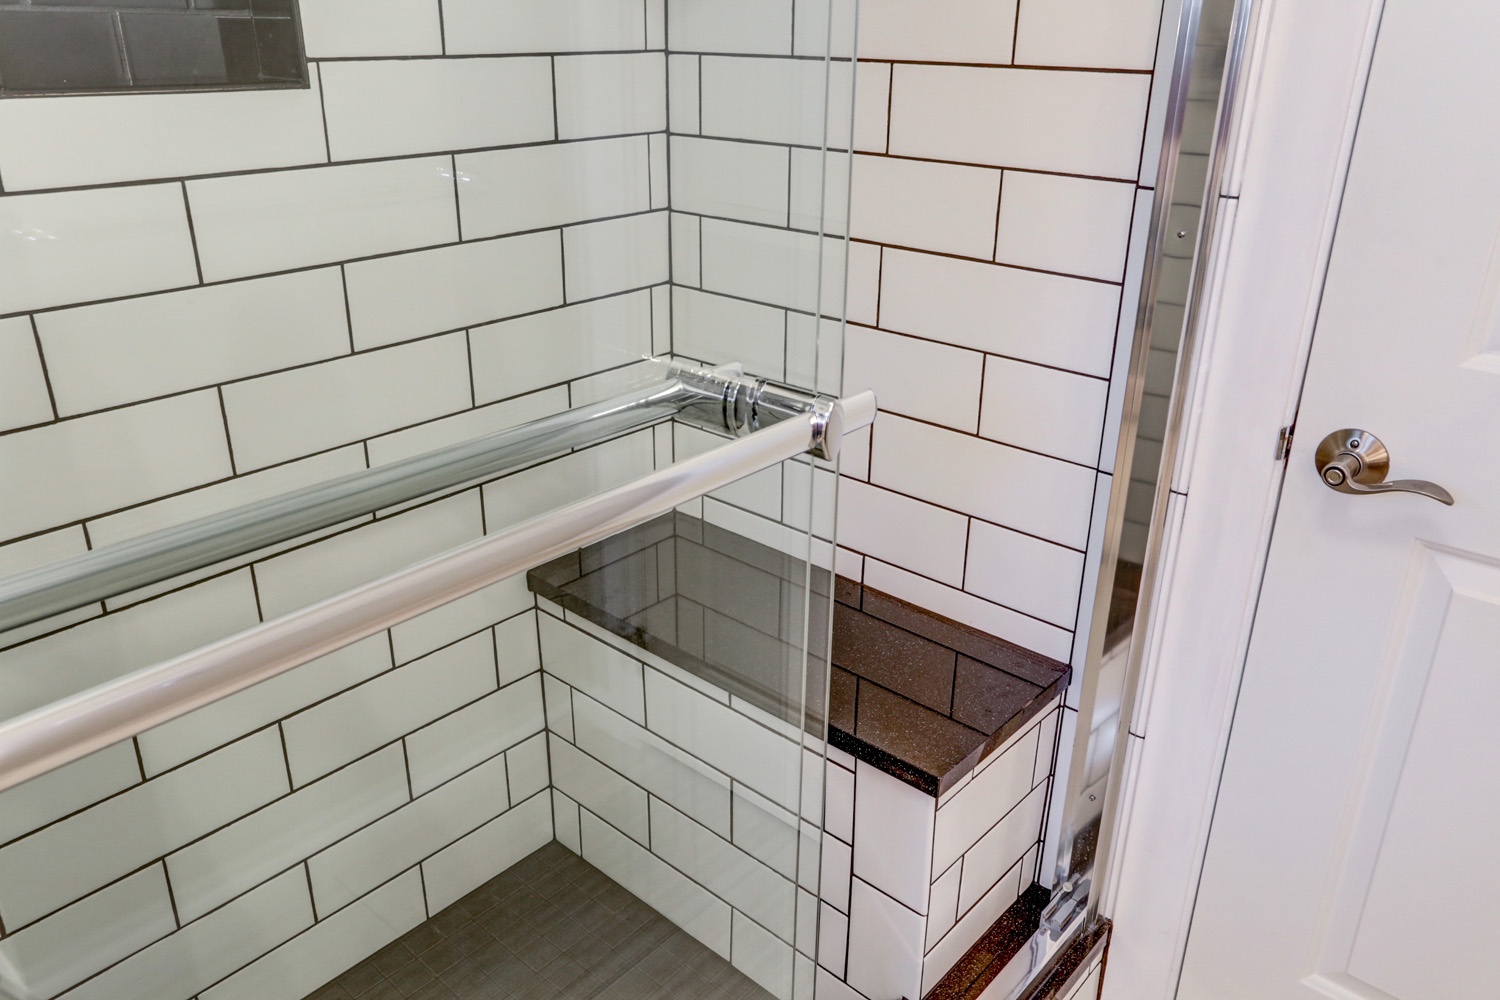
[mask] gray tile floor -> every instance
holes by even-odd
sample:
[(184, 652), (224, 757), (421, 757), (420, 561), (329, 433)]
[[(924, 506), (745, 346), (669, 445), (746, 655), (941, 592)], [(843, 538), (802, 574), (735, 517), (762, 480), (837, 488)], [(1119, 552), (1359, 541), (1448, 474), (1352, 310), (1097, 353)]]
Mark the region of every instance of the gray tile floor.
[(309, 996), (306, 1000), (574, 1000), (665, 1000), (770, 1000), (771, 995), (611, 879), (554, 841)]

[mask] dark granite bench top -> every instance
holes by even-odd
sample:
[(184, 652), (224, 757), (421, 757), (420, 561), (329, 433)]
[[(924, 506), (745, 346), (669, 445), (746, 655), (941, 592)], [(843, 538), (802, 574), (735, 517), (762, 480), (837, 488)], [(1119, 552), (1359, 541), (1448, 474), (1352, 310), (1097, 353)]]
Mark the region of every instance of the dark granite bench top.
[[(935, 796), (955, 784), (987, 755), (1038, 715), (1065, 689), (1070, 675), (1067, 666), (840, 577), (831, 582), (828, 572), (734, 533), (680, 513), (667, 515), (531, 570), (527, 579), (531, 590), (581, 617), (779, 717), (823, 736), (823, 651), (828, 648), (826, 610), (830, 584), (834, 584), (832, 671), (826, 732), (830, 744)], [(808, 624), (807, 707), (798, 695), (802, 688), (805, 591), (812, 587), (814, 616)]]

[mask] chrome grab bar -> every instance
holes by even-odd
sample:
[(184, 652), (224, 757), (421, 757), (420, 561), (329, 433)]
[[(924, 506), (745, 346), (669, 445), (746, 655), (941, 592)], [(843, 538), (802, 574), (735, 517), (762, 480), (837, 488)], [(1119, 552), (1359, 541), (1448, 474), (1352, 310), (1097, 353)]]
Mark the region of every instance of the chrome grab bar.
[(645, 477), (553, 511), (203, 647), (92, 688), (0, 724), (0, 790), (4, 790), (551, 559), (661, 515), (694, 498), (803, 453), (834, 459), (842, 436), (872, 423), (877, 408), (874, 394), (868, 391), (840, 400), (822, 399), (804, 412)]
[(739, 435), (816, 408), (822, 397), (740, 374), (737, 366), (708, 369), (669, 362), (664, 381), (615, 398), (525, 423), (493, 434), (207, 516), (0, 580), (0, 631), (11, 629), (165, 580), (443, 490), (476, 483), (675, 416), (698, 425)]

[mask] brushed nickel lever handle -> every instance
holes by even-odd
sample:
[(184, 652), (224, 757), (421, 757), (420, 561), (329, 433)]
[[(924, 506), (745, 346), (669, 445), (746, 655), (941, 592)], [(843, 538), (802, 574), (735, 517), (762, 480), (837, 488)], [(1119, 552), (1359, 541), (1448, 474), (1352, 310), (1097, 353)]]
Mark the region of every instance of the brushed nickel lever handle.
[(1360, 429), (1342, 429), (1327, 436), (1320, 443), (1315, 454), (1315, 461), (1320, 477), (1327, 486), (1339, 492), (1356, 495), (1405, 492), (1425, 496), (1450, 506), (1455, 504), (1454, 498), (1446, 489), (1430, 481), (1413, 479), (1384, 482), (1390, 466), (1389, 453), (1385, 446), (1375, 435)]

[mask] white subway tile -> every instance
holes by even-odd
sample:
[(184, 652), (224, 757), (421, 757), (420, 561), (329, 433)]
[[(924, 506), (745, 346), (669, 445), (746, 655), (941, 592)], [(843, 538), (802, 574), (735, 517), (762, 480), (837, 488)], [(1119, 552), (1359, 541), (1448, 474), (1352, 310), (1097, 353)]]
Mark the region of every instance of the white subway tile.
[(363, 57), (409, 55), (437, 55), (442, 53), (442, 26), (438, 0), (302, 0), (299, 5), (305, 50), (309, 58)]
[(960, 913), (965, 913), (1007, 873), (1013, 868), (1043, 835), (1042, 824), (1047, 789), (1039, 786), (965, 853), (961, 883), (958, 900)]
[(571, 742), (575, 740), (572, 709), (572, 689), (567, 685), (550, 674), (544, 673), (543, 678), (544, 696), (546, 715), (546, 727), (549, 732)]
[(482, 402), (514, 396), (623, 365), (652, 355), (651, 293), (640, 291), (544, 312), (535, 315), (474, 328), (469, 332), (476, 397)]
[(792, 0), (767, 0), (752, 4), (740, 3), (735, 0), (666, 0), (670, 48), (679, 51), (748, 53), (790, 55), (792, 40)]
[(554, 144), (458, 155), (460, 209), (465, 239), (543, 228), (645, 211), (651, 207), (649, 141), (643, 135)]
[(549, 796), (537, 793), (424, 861), (422, 867), (429, 911), (436, 914), (553, 840), (553, 826)]
[(316, 911), (323, 918), (457, 840), (506, 810), (508, 806), (503, 759), (496, 759), (469, 771), (312, 857), (307, 864)]
[(795, 54), (820, 57), (831, 54), (835, 58), (848, 58), (852, 55), (855, 41), (855, 24), (856, 0), (797, 0), (795, 14)]
[(646, 48), (651, 49), (664, 49), (666, 41), (665, 0), (646, 0), (646, 14), (647, 18), (646, 39)]
[(948, 587), (889, 564), (870, 558), (865, 561), (865, 585), (1054, 658), (1067, 659), (1074, 638), (1071, 632), (1039, 621), (957, 589)]
[(556, 306), (563, 302), (562, 261), (555, 233), (540, 233), (466, 244), (358, 262), (347, 266), (350, 314), (355, 347), (361, 350)]
[(555, 65), (558, 138), (565, 140), (595, 136), (664, 131), (666, 127), (666, 55), (659, 52), (624, 54), (596, 54), (558, 57)]
[(133, 406), (7, 435), (0, 439), (0, 468), (6, 469), (8, 482), (6, 503), (0, 515), (0, 536), (15, 536), (139, 502), (229, 476), (231, 469), (216, 393), (205, 391)]
[(1053, 65), (1146, 70), (1153, 69), (1162, 10), (1162, 0), (1130, 0), (1102, 3), (1097, 0), (1050, 0), (1044, 4), (1022, 3), (1017, 25), (1016, 62), (1030, 65)]
[(704, 288), (746, 299), (811, 312), (817, 311), (821, 258), (821, 249), (817, 236), (788, 230), (705, 218), (702, 224), (702, 279)]
[[(702, 58), (700, 103), (703, 135), (822, 148), (826, 126), (834, 127), (832, 122), (825, 122), (825, 94), (828, 69), (821, 60), (762, 58), (728, 58), (711, 56)], [(694, 0), (683, 0), (684, 5), (708, 7)], [(758, 8), (742, 5), (751, 17)], [(832, 135), (828, 136), (830, 144), (837, 146)], [(673, 35), (678, 32), (673, 19)]]
[(0, 913), (9, 928), (25, 924), (284, 794), (288, 786), (278, 733), (270, 729), (233, 744), (209, 756), (85, 810), (0, 850)]
[(1039, 785), (1053, 773), (1054, 756), (1057, 746), (1057, 730), (1060, 712), (1054, 711), (1038, 726), (1038, 738), (1039, 746), (1033, 773), (1033, 785)]
[(0, 320), (0, 431), (47, 421), (53, 417), (46, 377), (43, 371), (31, 325), (26, 316)]
[(830, 234), (843, 235), (847, 230), (850, 164), (847, 155), (791, 146), (790, 195), (790, 227), (810, 231), (822, 230)]
[(282, 724), (291, 774), (298, 787), (484, 695), (495, 688), (494, 651), (489, 634), (479, 634), (374, 679), (287, 719)]
[(1009, 907), (1019, 895), (1018, 870), (1009, 872), (972, 908), (954, 926), (930, 951), (923, 962), (922, 989), (929, 990), (948, 972)]
[(856, 878), (853, 884), (849, 925), (849, 941), (847, 977), (849, 984), (869, 996), (896, 997), (922, 997), (922, 959), (923, 917)]
[(1146, 75), (920, 65), (902, 65), (894, 67), (889, 150), (892, 154), (1134, 180), (1137, 173), (1150, 80)]
[[(540, 674), (534, 674), (405, 736), (412, 794), (421, 795), (470, 768), (491, 758), (545, 727)], [(525, 796), (512, 796), (516, 801)]]
[(908, 61), (992, 64), (1010, 62), (1017, 0), (864, 0), (859, 23), (859, 53), (862, 59), (896, 59)]
[(850, 771), (839, 768), (827, 768), (825, 772), (825, 798), (827, 813), (825, 830), (847, 843), (852, 844), (854, 833), (854, 817), (855, 801), (854, 797), (855, 775)]
[(534, 624), (530, 616), (520, 614), (532, 606), (530, 593), (525, 586), (524, 575), (519, 574), (510, 578), (392, 627), (391, 636), (397, 664), (404, 663), (471, 634), (492, 623), (501, 623), (497, 639), (501, 673), (511, 680), (540, 668)]
[(237, 468), (242, 470), (262, 467), (467, 408), (471, 402), (465, 337), (461, 332), (343, 358), (227, 386), (222, 391)]
[(5, 197), (0, 200), (0, 232), (6, 235), (0, 246), (0, 300), (8, 313), (197, 284), (198, 278), (181, 187), (175, 183)]
[(609, 708), (641, 724), (645, 722), (643, 694), (642, 664), (547, 614), (541, 614), (539, 620), (543, 666), (546, 671), (597, 700)]
[[(733, 799), (733, 843), (739, 848), (790, 880), (798, 875), (799, 856), (798, 816), (740, 784), (735, 784), (732, 789)], [(816, 853), (816, 841), (802, 846)]]
[[(840, 489), (840, 541), (854, 549), (956, 587), (962, 586), (964, 577), (964, 559), (969, 519), (962, 515), (847, 478)], [(892, 525), (901, 525), (901, 531), (892, 531)]]
[(179, 919), (192, 921), (220, 905), (408, 802), (409, 796), (401, 747), (393, 745), (299, 790), (167, 857), (166, 862)]
[(550, 785), (550, 764), (546, 733), (539, 732), (506, 752), (506, 760), (511, 801), (516, 802), (536, 794)]
[(479, 537), (483, 530), (473, 490), (369, 524), (263, 562), (256, 568), (261, 608), (267, 618), (275, 617), (405, 567)]
[(5, 843), (136, 784), (142, 779), (131, 742), (126, 740), (41, 775), (0, 794), (0, 843)]
[(992, 257), (995, 239), (994, 207), (1000, 202), (1000, 170), (880, 156), (854, 156), (852, 179), (853, 217), (851, 234), (860, 239), (985, 259)]
[(451, 159), (443, 156), (313, 168), (190, 181), (187, 188), (204, 279), (213, 281), (452, 242), (457, 236)]
[(1085, 545), (1093, 497), (1093, 471), (1083, 467), (885, 414), (877, 422), (872, 461), (872, 483), (1079, 549)]
[(792, 882), (724, 839), (658, 800), (651, 803), (651, 848), (654, 853), (786, 941), (793, 939), (795, 915), (795, 888)]
[(697, 758), (741, 781), (783, 807), (792, 810), (799, 808), (800, 748), (777, 733), (756, 724), (743, 715), (653, 670), (646, 675), (646, 705), (650, 728)]
[(105, 616), (0, 653), (0, 717), (9, 718), (251, 627), (259, 622), (249, 572), (241, 571), (206, 582), (113, 615)]
[(274, 722), (306, 706), (362, 682), (390, 668), (389, 645), (384, 635), (376, 635), (355, 643), (147, 731), (138, 736), (142, 765), (150, 777), (251, 731)]
[(318, 80), (314, 73), (308, 88), (184, 94), (153, 93), (143, 101), (140, 94), (51, 98), (43, 101), (8, 101), (0, 106), (0, 170), (8, 191), (77, 186), (288, 166), (326, 161)]
[(161, 865), (150, 866), (0, 941), (0, 986), (16, 997), (50, 997), (177, 930), (169, 889)]
[(542, 670), (535, 612), (516, 616), (496, 625), (493, 630), (494, 641), (497, 649), (497, 671), (499, 683), (504, 686), (527, 675)]
[(35, 319), (60, 413), (74, 414), (260, 374), (349, 353), (349, 340), (342, 282), (336, 267), (256, 280), (237, 282), (41, 314)]
[(792, 1000), (793, 959), (794, 951), (792, 945), (781, 940), (738, 910), (732, 913), (733, 928), (731, 961), (733, 965), (778, 1000)]
[(589, 812), (584, 811), (581, 823), (582, 857), (724, 958), (730, 955), (731, 907)]
[(1000, 757), (979, 773), (937, 812), (933, 856), (933, 870), (944, 871), (976, 842), (998, 821), (1025, 797), (1031, 789), (1031, 774), (1035, 756), (1037, 733), (1034, 727)]
[(548, 736), (553, 784), (586, 809), (602, 817), (613, 827), (642, 844), (649, 844), (648, 794), (606, 766), (556, 736)]
[(856, 769), (856, 804), (854, 821), (853, 874), (919, 913), (926, 913), (931, 875), (931, 851), (936, 803), (933, 797), (861, 761)]
[(569, 227), (563, 230), (567, 298), (571, 301), (610, 295), (627, 290), (668, 282), (670, 278), (668, 215), (663, 211)]
[(555, 838), (575, 854), (581, 851), (579, 806), (575, 802), (554, 788), (551, 792), (553, 807), (553, 818)]
[(928, 918), (926, 928), (925, 949), (929, 951), (955, 925), (958, 915), (958, 897), (962, 865), (954, 864), (934, 881), (931, 888)]
[(674, 285), (672, 290), (674, 295), (679, 286), (701, 286), (701, 217), (672, 212), (669, 216), (669, 227), (671, 235), (672, 273)]
[(556, 0), (542, 5), (529, 0), (444, 0), (444, 20), (450, 54), (522, 52), (550, 52), (637, 49), (645, 46), (645, 21), (643, 0)]
[(695, 55), (681, 55), (673, 53), (668, 56), (668, 110), (670, 131), (675, 134), (697, 134), (700, 130), (700, 57)]
[(600, 493), (649, 473), (653, 468), (653, 436), (647, 431), (633, 434), (506, 477), (483, 487), (486, 522), (489, 531), (494, 532), (577, 500)]
[(1006, 170), (999, 212), (995, 257), (999, 262), (1119, 282), (1123, 277), (1135, 197), (1135, 184)]
[(730, 834), (730, 784), (727, 778), (638, 725), (605, 708), (591, 698), (575, 694), (573, 700), (574, 739), (579, 747), (663, 800), (724, 837)]
[(853, 148), (860, 151), (886, 152), (888, 143), (889, 119), (888, 115), (892, 69), (890, 63), (867, 63), (861, 59), (856, 76), (856, 98)]
[(674, 210), (781, 226), (786, 226), (788, 218), (788, 149), (784, 147), (673, 135), (671, 139), (672, 174), (671, 199)]
[(664, 131), (648, 135), (649, 167), (649, 177), (651, 193), (651, 208), (655, 210), (668, 209), (670, 205), (670, 182), (669, 171), (668, 138)]
[(985, 364), (984, 404), (979, 432), (986, 437), (1093, 467), (1098, 460), (1108, 389), (1106, 381), (991, 356)]
[[(824, 903), (821, 909), (820, 916), (818, 951), (818, 963), (826, 970), (841, 979), (846, 973), (846, 962), (848, 947), (848, 916)], [(830, 997), (829, 991), (820, 989), (816, 992), (819, 997)], [(840, 982), (850, 997), (860, 996)]]
[(162, 1000), (166, 997), (190, 997), (309, 927), (314, 920), (304, 873), (295, 868), (135, 955), (66, 994), (67, 1000)]
[(334, 160), (362, 159), (553, 140), (552, 75), (549, 60), (538, 58), (499, 58), (495, 59), (409, 59), (337, 62), (320, 64), (330, 148)]
[(858, 326), (849, 326), (846, 334), (845, 391), (851, 393), (873, 388), (878, 396), (881, 409), (971, 432), (978, 428), (983, 357), (980, 353)]
[(203, 1000), (299, 1000), (425, 920), (421, 873), (412, 869), (299, 935), (200, 994)]
[(971, 529), (968, 550), (966, 589), (979, 596), (1068, 629), (1074, 628), (1079, 609), (1079, 591), (1084, 565), (1084, 553), (976, 520)]
[(1101, 377), (1109, 373), (1120, 294), (1118, 286), (1001, 266), (888, 249), (884, 254), (881, 289), (881, 326), (896, 331)]
[(784, 378), (786, 327), (785, 311), (773, 307), (678, 287), (672, 289), (673, 319), (673, 346), (676, 353), (712, 364), (742, 361), (748, 372), (777, 379)]

